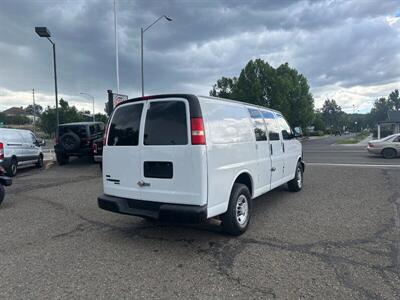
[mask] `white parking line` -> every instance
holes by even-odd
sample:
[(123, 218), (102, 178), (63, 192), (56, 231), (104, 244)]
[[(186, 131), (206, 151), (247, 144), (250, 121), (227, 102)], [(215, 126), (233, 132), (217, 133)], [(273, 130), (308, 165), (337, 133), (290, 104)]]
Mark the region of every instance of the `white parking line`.
[(306, 164), (306, 166), (325, 166), (344, 167), (366, 167), (385, 168), (400, 168), (400, 164), (396, 165), (382, 164), (357, 164), (337, 163), (321, 163), (305, 162)]

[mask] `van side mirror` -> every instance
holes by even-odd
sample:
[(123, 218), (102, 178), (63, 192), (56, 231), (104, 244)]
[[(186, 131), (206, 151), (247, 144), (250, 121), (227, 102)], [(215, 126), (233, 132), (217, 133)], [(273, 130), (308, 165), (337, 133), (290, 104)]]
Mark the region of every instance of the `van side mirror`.
[(301, 127), (296, 127), (294, 128), (293, 129), (293, 133), (294, 137), (301, 137), (303, 136)]
[(46, 141), (44, 139), (40, 142), (40, 146), (46, 146)]

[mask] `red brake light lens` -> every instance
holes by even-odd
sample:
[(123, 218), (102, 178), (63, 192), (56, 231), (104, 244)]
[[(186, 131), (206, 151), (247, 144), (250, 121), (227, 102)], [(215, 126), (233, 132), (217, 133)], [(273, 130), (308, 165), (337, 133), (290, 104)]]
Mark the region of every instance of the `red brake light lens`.
[(1, 141), (0, 144), (0, 159), (4, 159), (4, 145)]
[(202, 118), (192, 118), (191, 121), (191, 133), (192, 145), (205, 145), (206, 143), (204, 126)]

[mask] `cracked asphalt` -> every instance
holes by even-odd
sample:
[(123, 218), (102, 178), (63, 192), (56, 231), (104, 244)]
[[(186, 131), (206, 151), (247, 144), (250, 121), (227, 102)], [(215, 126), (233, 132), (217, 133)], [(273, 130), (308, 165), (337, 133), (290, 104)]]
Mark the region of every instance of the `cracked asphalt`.
[[(400, 168), (360, 168), (325, 166), (310, 166), (306, 169), (304, 187), (300, 193), (289, 193), (285, 185), (254, 200), (254, 211), (249, 230), (239, 238), (222, 234), (216, 220), (200, 225), (182, 225), (147, 221), (140, 218), (115, 214), (98, 209), (96, 198), (102, 191), (99, 166), (76, 160), (66, 167), (53, 166), (47, 170), (22, 170), (16, 178), (13, 186), (7, 189), (7, 196), (0, 209), (0, 299), (52, 299), (59, 298), (112, 299), (152, 298), (165, 299), (301, 299), (400, 299)], [(312, 148), (311, 140), (307, 145)]]

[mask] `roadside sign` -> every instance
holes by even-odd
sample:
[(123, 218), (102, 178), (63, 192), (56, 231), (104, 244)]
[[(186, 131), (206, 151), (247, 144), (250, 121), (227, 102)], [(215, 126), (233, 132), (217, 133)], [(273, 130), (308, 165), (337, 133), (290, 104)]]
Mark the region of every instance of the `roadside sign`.
[(118, 104), (127, 100), (128, 100), (128, 96), (127, 95), (117, 94), (113, 93), (113, 107), (115, 108)]

